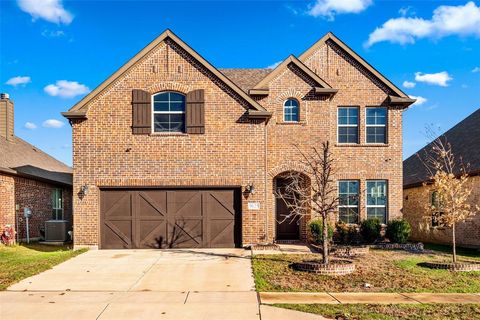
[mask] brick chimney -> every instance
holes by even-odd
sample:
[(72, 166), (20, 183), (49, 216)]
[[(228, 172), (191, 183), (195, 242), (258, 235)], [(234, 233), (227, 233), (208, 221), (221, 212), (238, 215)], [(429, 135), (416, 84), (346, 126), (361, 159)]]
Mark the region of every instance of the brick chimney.
[(0, 96), (0, 136), (10, 141), (14, 141), (14, 105), (13, 101), (9, 99), (9, 95), (6, 93), (1, 93)]

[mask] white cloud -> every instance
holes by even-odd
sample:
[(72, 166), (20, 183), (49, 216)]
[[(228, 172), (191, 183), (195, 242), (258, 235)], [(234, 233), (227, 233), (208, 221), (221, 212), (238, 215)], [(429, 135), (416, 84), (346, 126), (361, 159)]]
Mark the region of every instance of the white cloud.
[(373, 3), (373, 0), (316, 0), (315, 4), (311, 5), (307, 13), (312, 16), (317, 17), (321, 16), (326, 18), (329, 20), (334, 20), (336, 14), (359, 13), (363, 11)]
[(415, 15), (416, 13), (417, 12), (413, 11), (413, 7), (411, 6), (406, 6), (408, 7), (403, 7), (398, 11), (401, 16)]
[(416, 99), (416, 102), (412, 105), (422, 105), (428, 101), (426, 98), (420, 96), (416, 96), (410, 95), (409, 97), (413, 99)]
[(50, 30), (46, 29), (40, 34), (43, 36), (47, 38), (56, 38), (63, 37), (66, 35), (64, 31), (62, 30)]
[(28, 13), (32, 16), (33, 20), (39, 19), (40, 18), (50, 22), (60, 24), (62, 23), (67, 25), (71, 23), (73, 19), (73, 15), (69, 12), (64, 9), (63, 5), (62, 0), (16, 0), (21, 10)]
[(405, 81), (403, 83), (403, 87), (408, 88), (413, 88), (417, 85), (416, 84), (415, 82)]
[(267, 65), (267, 69), (275, 69), (278, 65), (282, 63), (282, 61), (277, 61), (279, 62), (276, 62), (268, 66)]
[(435, 9), (431, 20), (415, 17), (405, 17), (393, 18), (385, 22), (382, 26), (377, 28), (370, 34), (365, 46), (369, 47), (376, 43), (384, 41), (388, 41), (392, 43), (407, 44), (415, 43), (416, 39), (427, 38), (442, 38), (450, 35), (471, 36), (471, 35), (480, 37), (480, 9), (472, 0), (464, 5), (456, 6), (440, 6)]
[(17, 76), (12, 78), (11, 78), (5, 83), (8, 85), (14, 86), (15, 87), (19, 85), (25, 85), (31, 82), (31, 78), (28, 76)]
[(448, 86), (448, 81), (450, 81), (454, 79), (445, 71), (437, 73), (429, 74), (418, 72), (415, 73), (415, 80), (419, 82), (423, 82), (428, 84), (441, 86), (444, 87)]
[(474, 73), (479, 73), (480, 71), (480, 67), (475, 67), (474, 70), (473, 68), (471, 72)]
[(59, 80), (54, 84), (50, 84), (45, 87), (44, 90), (46, 93), (52, 96), (58, 96), (68, 98), (87, 93), (90, 91), (88, 87), (75, 81)]
[(33, 130), (37, 128), (37, 125), (34, 123), (30, 122), (26, 122), (24, 126), (26, 129)]
[(45, 121), (44, 121), (42, 125), (43, 127), (50, 128), (62, 128), (65, 124), (61, 121), (54, 119), (49, 119)]

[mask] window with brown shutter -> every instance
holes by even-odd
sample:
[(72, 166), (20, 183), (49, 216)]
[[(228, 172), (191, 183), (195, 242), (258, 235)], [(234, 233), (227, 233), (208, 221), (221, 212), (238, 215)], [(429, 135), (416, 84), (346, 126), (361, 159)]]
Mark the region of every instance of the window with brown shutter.
[(187, 133), (194, 134), (205, 134), (205, 116), (204, 89), (199, 89), (187, 93), (187, 98), (186, 121), (186, 129)]
[(151, 96), (149, 92), (142, 90), (138, 89), (134, 89), (132, 92), (132, 134), (151, 134)]

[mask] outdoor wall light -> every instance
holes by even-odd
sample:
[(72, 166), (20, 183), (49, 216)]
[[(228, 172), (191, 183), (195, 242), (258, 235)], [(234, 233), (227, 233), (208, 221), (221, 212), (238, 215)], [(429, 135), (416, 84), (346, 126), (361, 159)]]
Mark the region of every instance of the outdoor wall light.
[(245, 189), (245, 193), (254, 194), (255, 190), (255, 188), (253, 184), (251, 183), (250, 183), (246, 185)]
[(84, 197), (85, 196), (88, 194), (88, 185), (84, 185), (82, 186), (81, 187), (81, 193)]

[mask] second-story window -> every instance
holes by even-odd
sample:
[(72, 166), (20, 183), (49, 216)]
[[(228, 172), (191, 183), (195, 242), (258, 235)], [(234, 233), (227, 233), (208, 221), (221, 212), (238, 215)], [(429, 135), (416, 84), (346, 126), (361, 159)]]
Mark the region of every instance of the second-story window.
[(338, 110), (338, 143), (358, 143), (358, 107), (339, 107)]
[(299, 104), (297, 100), (295, 99), (288, 99), (284, 104), (284, 122), (298, 122), (299, 120)]
[(163, 92), (153, 96), (153, 132), (185, 132), (185, 96), (179, 93), (173, 92)]
[(366, 143), (370, 143), (385, 144), (387, 140), (387, 130), (386, 126), (387, 122), (387, 109), (384, 107), (367, 107), (366, 110)]

